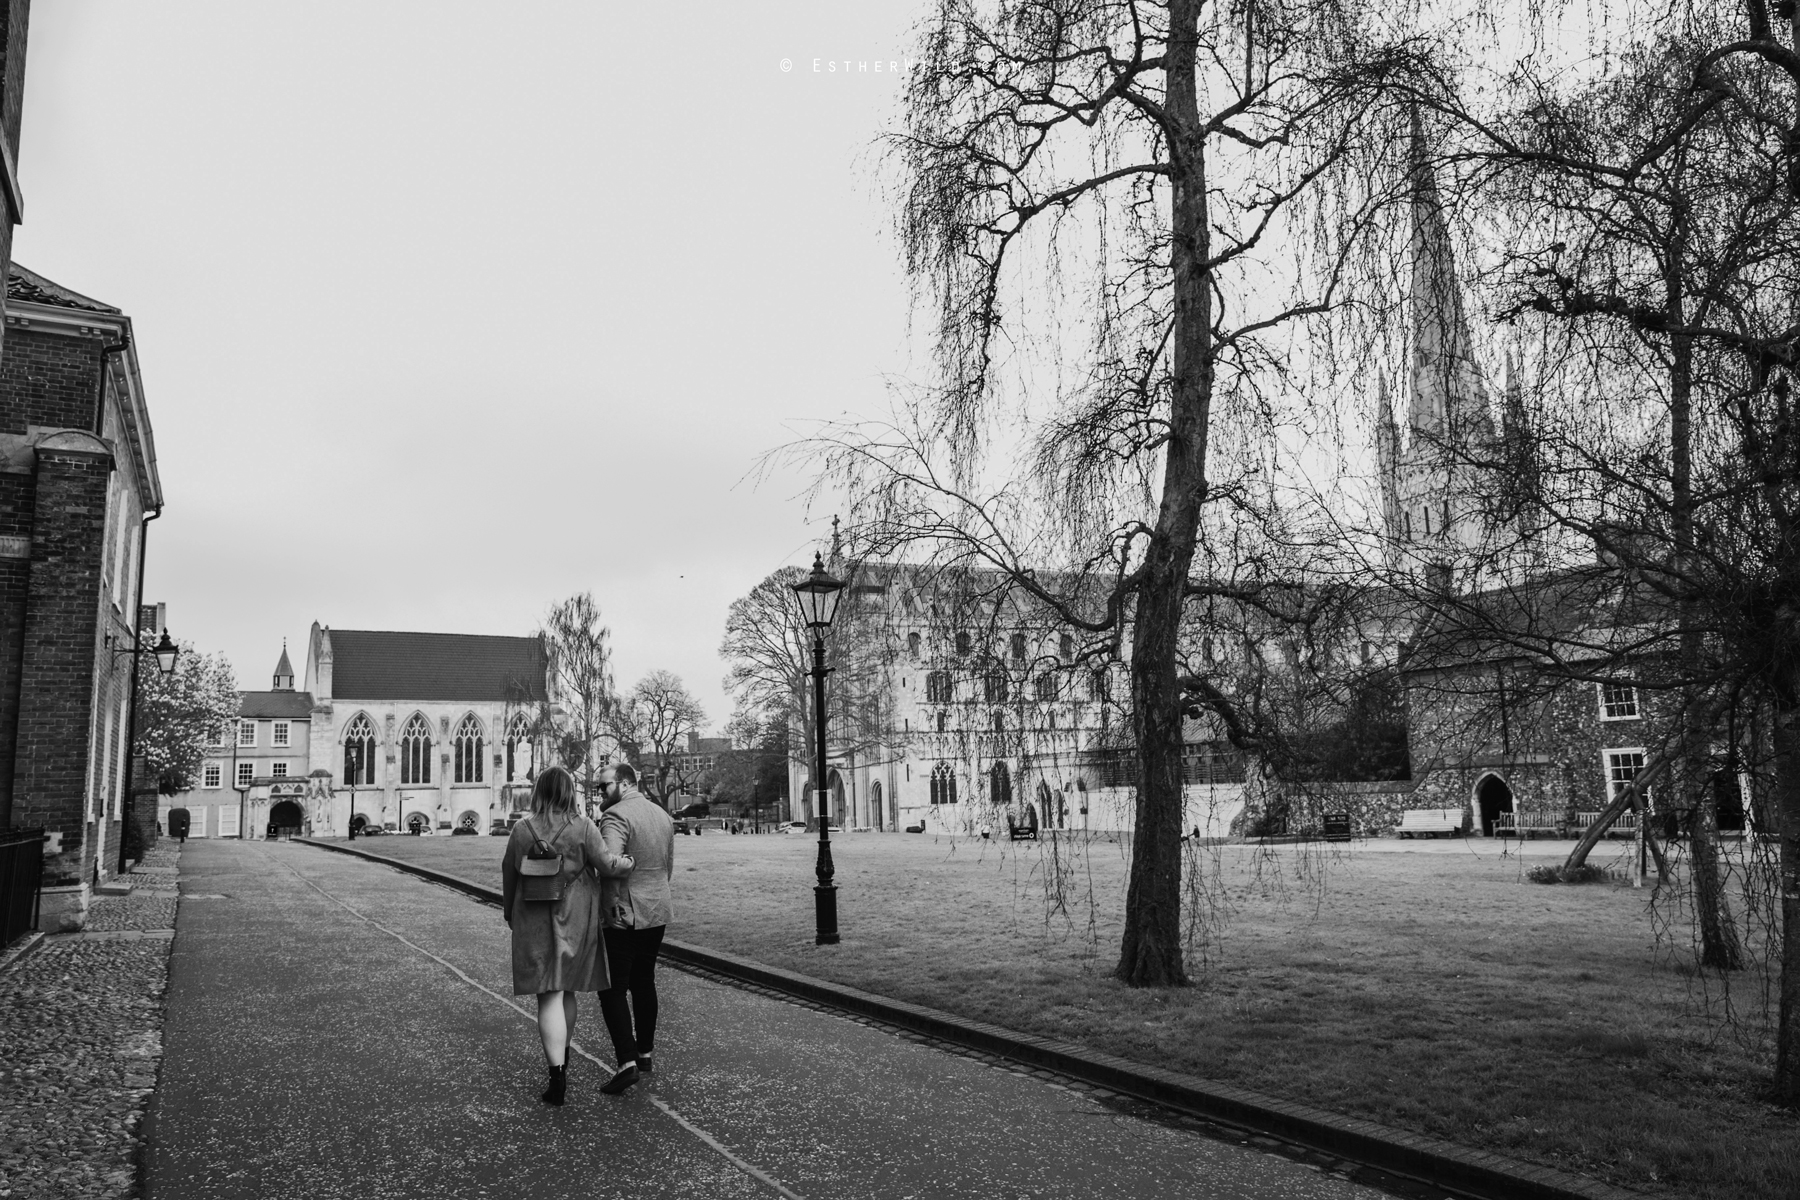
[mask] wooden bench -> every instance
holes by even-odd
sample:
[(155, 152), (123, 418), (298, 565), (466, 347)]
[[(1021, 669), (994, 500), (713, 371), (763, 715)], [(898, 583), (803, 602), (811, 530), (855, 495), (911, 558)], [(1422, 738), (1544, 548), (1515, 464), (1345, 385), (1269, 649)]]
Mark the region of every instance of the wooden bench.
[[(1619, 836), (1635, 838), (1638, 830), (1638, 814), (1628, 811), (1619, 816), (1608, 828), (1604, 836), (1609, 837)], [(1600, 815), (1598, 811), (1576, 813), (1577, 836), (1584, 836)]]
[(1458, 809), (1411, 809), (1403, 811), (1402, 820), (1395, 830), (1401, 837), (1415, 837), (1421, 834), (1442, 834), (1454, 837), (1462, 832), (1464, 810)]
[(1496, 815), (1493, 828), (1493, 836), (1529, 838), (1534, 835), (1546, 835), (1554, 837), (1564, 837), (1568, 832), (1566, 819), (1559, 813), (1527, 810), (1523, 812), (1504, 812)]

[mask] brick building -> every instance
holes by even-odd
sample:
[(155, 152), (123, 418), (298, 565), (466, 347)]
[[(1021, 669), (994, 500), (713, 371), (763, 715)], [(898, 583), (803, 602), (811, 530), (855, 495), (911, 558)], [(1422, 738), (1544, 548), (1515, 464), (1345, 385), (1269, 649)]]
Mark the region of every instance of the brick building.
[(45, 921), (80, 923), (91, 886), (105, 879), (117, 860), (126, 770), (132, 674), (141, 596), (141, 568), (149, 521), (161, 512), (163, 497), (129, 317), (114, 307), (81, 295), (14, 264), (6, 280), (4, 356), (0, 358), (0, 825), (47, 830)]
[(329, 785), (310, 776), (312, 696), (295, 688), (295, 673), (284, 644), (268, 690), (239, 692), (238, 720), (210, 740), (193, 790), (158, 798), (159, 818), (165, 829), (170, 810), (184, 807), (190, 816), (190, 837), (262, 837), (270, 827), (297, 832), (305, 829), (308, 803), (329, 794)]

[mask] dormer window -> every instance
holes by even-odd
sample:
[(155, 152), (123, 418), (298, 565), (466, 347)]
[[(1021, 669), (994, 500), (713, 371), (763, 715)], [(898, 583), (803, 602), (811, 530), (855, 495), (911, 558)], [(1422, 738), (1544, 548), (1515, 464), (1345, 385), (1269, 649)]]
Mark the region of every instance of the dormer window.
[(1635, 687), (1627, 684), (1603, 683), (1600, 687), (1600, 718), (1606, 721), (1636, 719), (1642, 715)]

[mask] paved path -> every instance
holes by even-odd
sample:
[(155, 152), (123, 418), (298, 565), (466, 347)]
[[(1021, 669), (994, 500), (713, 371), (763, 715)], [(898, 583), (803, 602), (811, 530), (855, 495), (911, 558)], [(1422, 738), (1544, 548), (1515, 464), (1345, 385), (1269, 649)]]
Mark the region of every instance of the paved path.
[[(389, 869), (288, 843), (190, 842), (182, 858), (183, 894), (173, 948), (163, 1070), (151, 1114), (146, 1186), (150, 1200), (228, 1197), (771, 1197), (1025, 1197), (1372, 1198), (1380, 1194), (1284, 1158), (1120, 1112), (1075, 1089), (966, 1058), (843, 1017), (760, 996), (664, 967), (657, 1076), (619, 1099), (598, 1094), (607, 1072), (594, 1060), (575, 1060), (569, 1106), (555, 1111), (537, 1102), (543, 1068), (534, 1025), (510, 992), (508, 934), (495, 909)], [(576, 1040), (602, 1059), (609, 1057), (594, 998), (585, 996)]]

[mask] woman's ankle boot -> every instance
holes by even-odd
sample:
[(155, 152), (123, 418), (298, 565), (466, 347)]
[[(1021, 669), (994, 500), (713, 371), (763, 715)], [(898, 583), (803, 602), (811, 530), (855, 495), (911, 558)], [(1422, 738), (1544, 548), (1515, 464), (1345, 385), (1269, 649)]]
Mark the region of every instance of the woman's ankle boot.
[(544, 1102), (556, 1106), (561, 1106), (565, 1103), (567, 1072), (567, 1064), (549, 1066), (549, 1086), (541, 1097)]

